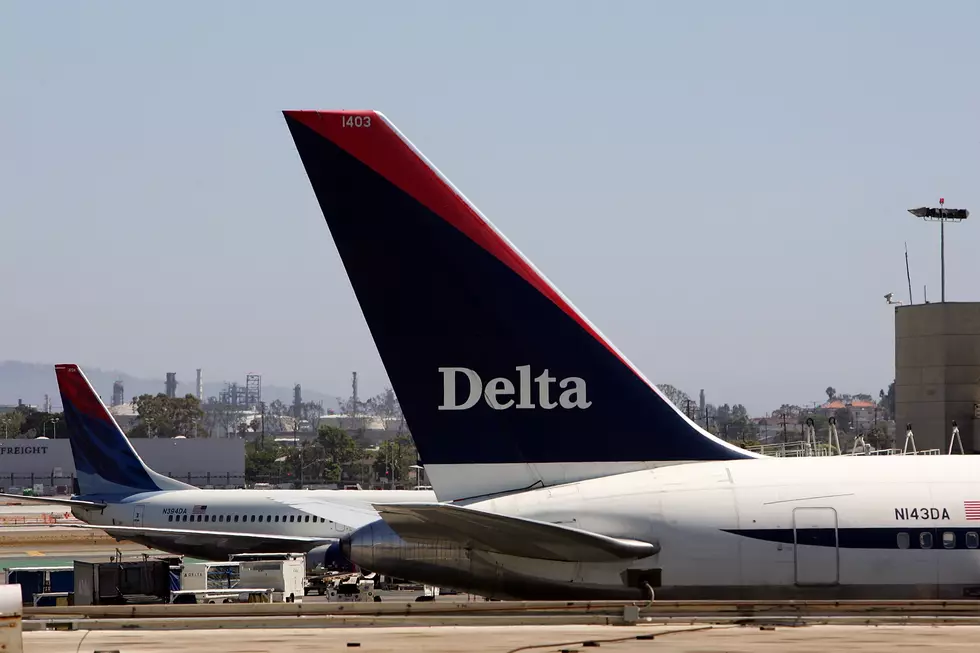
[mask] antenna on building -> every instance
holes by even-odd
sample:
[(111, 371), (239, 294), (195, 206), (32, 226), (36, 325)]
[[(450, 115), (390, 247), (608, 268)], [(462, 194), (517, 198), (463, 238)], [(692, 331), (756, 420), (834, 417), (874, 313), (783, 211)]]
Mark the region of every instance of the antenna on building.
[(912, 294), (912, 288), (910, 274), (909, 261), (908, 254), (907, 241), (905, 244), (905, 258), (907, 277), (909, 296), (909, 303), (911, 306), (914, 302)]

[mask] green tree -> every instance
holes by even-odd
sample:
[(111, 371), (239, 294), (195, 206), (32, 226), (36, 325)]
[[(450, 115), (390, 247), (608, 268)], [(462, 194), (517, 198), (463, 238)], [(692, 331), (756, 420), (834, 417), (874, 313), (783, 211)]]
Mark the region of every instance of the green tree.
[(280, 463), (276, 460), (285, 455), (284, 447), (268, 440), (263, 443), (259, 440), (252, 442), (247, 442), (245, 446), (245, 468), (246, 482), (250, 483), (259, 482), (268, 482), (279, 477), (280, 471)]
[(138, 422), (130, 433), (130, 437), (173, 437), (177, 435), (192, 437), (207, 435), (204, 425), (204, 411), (201, 410), (200, 403), (194, 395), (188, 394), (182, 398), (171, 398), (162, 393), (155, 395), (144, 394), (134, 398), (133, 402), (138, 416)]
[[(20, 435), (32, 437), (46, 436), (50, 438), (64, 438), (68, 436), (67, 427), (63, 413), (51, 413), (33, 410), (14, 411), (23, 417), (20, 426)], [(8, 437), (15, 437), (12, 433)], [(16, 421), (17, 418), (10, 418)]]
[(26, 421), (25, 412), (15, 410), (0, 415), (0, 437), (7, 438), (16, 438), (21, 434), (23, 425)]
[(657, 387), (664, 396), (679, 409), (686, 414), (689, 408), (693, 411), (698, 404), (692, 403), (690, 397), (684, 392), (678, 389), (674, 386), (670, 384), (657, 384)]
[(884, 396), (884, 406), (886, 413), (887, 419), (895, 419), (895, 405), (896, 407), (895, 398), (895, 381), (893, 380), (889, 385), (887, 391)]
[(330, 425), (319, 425), (317, 440), (317, 455), (322, 456), (322, 476), (324, 480), (334, 482), (342, 480), (344, 476), (344, 470), (361, 457), (363, 449), (344, 430)]
[(850, 411), (846, 408), (838, 408), (834, 414), (839, 432), (845, 432), (850, 430), (851, 426), (851, 416)]
[(730, 437), (735, 437), (741, 440), (745, 440), (750, 437), (754, 436), (758, 430), (757, 426), (750, 418), (747, 410), (745, 406), (740, 404), (735, 404), (731, 409), (726, 431)]
[(724, 428), (731, 420), (731, 408), (727, 403), (717, 407), (715, 411), (715, 420), (719, 432), (724, 432)]
[(828, 402), (833, 401), (837, 394), (836, 389), (829, 385), (825, 390), (828, 398)]
[(377, 475), (382, 478), (385, 484), (395, 484), (414, 483), (415, 478), (412, 468), (417, 462), (417, 452), (411, 438), (406, 436), (397, 436), (381, 443), (375, 456), (374, 469)]

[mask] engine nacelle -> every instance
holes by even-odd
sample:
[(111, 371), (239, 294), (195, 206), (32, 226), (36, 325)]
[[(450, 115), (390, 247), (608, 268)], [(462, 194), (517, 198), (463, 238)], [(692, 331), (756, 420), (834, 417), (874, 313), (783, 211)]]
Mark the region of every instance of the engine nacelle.
[(634, 600), (644, 598), (643, 590), (627, 581), (628, 561), (605, 563), (586, 563), (526, 558), (466, 548), (447, 540), (405, 541), (382, 520), (377, 520), (342, 538), (340, 546), (342, 555), (363, 570), (492, 598), (504, 598), (534, 600), (597, 599), (601, 598)]
[(312, 573), (318, 566), (326, 570), (344, 572), (353, 570), (353, 566), (349, 561), (342, 553), (339, 541), (335, 541), (329, 544), (317, 547), (309, 551), (306, 555), (306, 565), (307, 573)]

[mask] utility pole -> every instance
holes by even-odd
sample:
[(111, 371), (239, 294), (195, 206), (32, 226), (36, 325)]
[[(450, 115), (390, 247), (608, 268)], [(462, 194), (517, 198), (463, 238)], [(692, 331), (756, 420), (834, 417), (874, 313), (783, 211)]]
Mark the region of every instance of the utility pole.
[(922, 207), (914, 209), (909, 209), (908, 212), (917, 217), (930, 221), (940, 221), (940, 227), (941, 281), (941, 302), (945, 304), (945, 258), (944, 235), (944, 227), (946, 222), (960, 222), (968, 218), (970, 212), (965, 209), (947, 209), (944, 205), (944, 198), (939, 198), (939, 208)]
[(265, 438), (266, 422), (265, 417), (266, 409), (266, 405), (264, 401), (260, 402), (261, 414), (261, 423), (262, 429), (260, 439), (261, 437), (261, 446), (264, 450)]
[(300, 406), (294, 404), (294, 448), (297, 448), (299, 453), (299, 468), (300, 473), (299, 477), (301, 490), (303, 486), (304, 472), (303, 449), (298, 443), (298, 427)]
[(782, 419), (783, 435), (783, 442), (784, 444), (788, 441), (787, 434), (787, 423), (786, 419), (787, 415), (784, 410), (781, 414)]

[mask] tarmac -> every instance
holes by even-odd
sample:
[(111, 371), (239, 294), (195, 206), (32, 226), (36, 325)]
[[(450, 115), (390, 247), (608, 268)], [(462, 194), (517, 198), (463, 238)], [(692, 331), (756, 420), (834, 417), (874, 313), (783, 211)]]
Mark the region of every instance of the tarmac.
[[(980, 625), (937, 625), (875, 626), (851, 625), (780, 626), (763, 630), (756, 626), (653, 624), (638, 626), (533, 625), (521, 626), (472, 625), (468, 626), (339, 627), (323, 628), (321, 620), (315, 627), (216, 629), (31, 631), (23, 634), (26, 653), (118, 651), (122, 653), (160, 653), (178, 650), (206, 650), (210, 653), (255, 653), (288, 651), (339, 651), (343, 650), (442, 653), (483, 651), (507, 653), (522, 651), (583, 651), (593, 648), (585, 642), (594, 642), (604, 650), (625, 653), (644, 651), (703, 653), (825, 653), (829, 651), (870, 652), (925, 648), (932, 652), (976, 651), (980, 636)], [(120, 548), (126, 557), (160, 553), (131, 543), (28, 541), (30, 530), (51, 532), (52, 527), (7, 527), (0, 529), (0, 567), (35, 565), (70, 565), (73, 559), (106, 560)], [(78, 530), (53, 527), (56, 532)], [(322, 597), (306, 597), (319, 603)], [(14, 510), (1, 510), (9, 516)]]
[[(932, 653), (976, 651), (980, 635), (980, 626), (828, 626), (792, 627), (761, 630), (757, 627), (601, 626), (522, 626), (492, 627), (462, 627), (336, 628), (249, 630), (25, 632), (24, 647), (25, 653), (46, 653), (112, 651), (123, 653), (160, 653), (184, 650), (214, 653), (278, 653), (288, 651), (325, 653), (330, 651), (399, 652), (451, 653), (539, 651), (543, 652), (592, 650), (585, 642), (596, 642), (602, 650), (618, 653), (650, 652), (667, 653), (822, 653), (841, 651), (865, 653), (928, 649)], [(636, 637), (653, 634), (653, 641)]]

